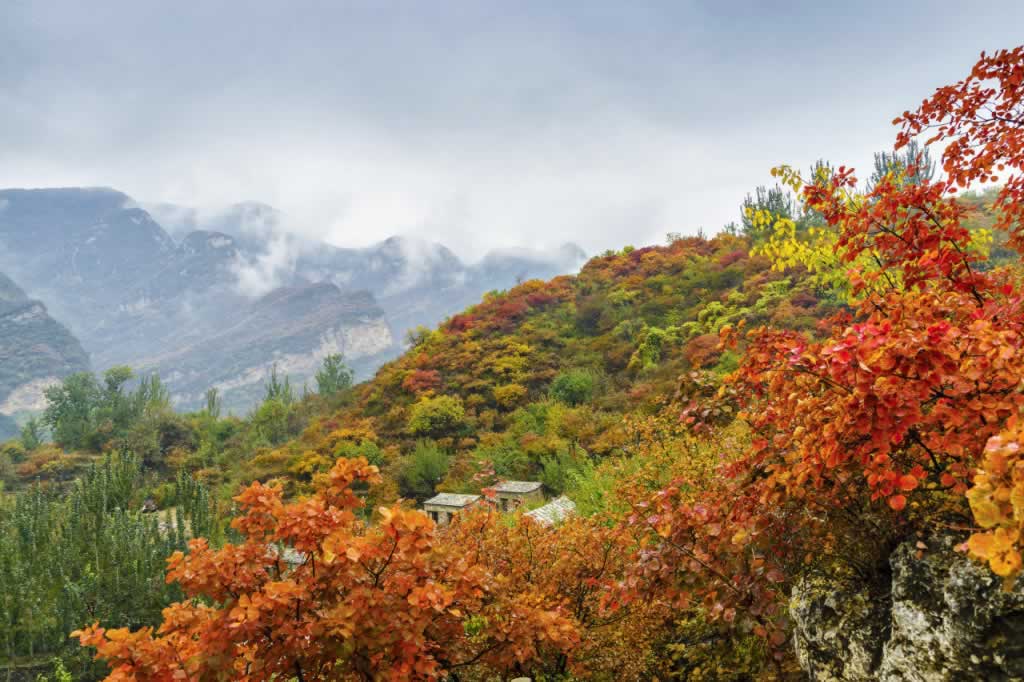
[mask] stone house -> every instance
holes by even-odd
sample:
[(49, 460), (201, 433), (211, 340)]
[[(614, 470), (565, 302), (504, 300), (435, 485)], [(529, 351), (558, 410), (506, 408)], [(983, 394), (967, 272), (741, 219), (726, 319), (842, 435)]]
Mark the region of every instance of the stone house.
[(458, 512), (471, 506), (481, 500), (480, 495), (470, 494), (440, 493), (425, 501), (423, 505), (424, 510), (437, 525), (445, 525), (449, 523), (452, 516)]
[(525, 504), (542, 503), (544, 499), (542, 488), (542, 483), (534, 481), (504, 481), (494, 487), (498, 509), (503, 512), (510, 512)]

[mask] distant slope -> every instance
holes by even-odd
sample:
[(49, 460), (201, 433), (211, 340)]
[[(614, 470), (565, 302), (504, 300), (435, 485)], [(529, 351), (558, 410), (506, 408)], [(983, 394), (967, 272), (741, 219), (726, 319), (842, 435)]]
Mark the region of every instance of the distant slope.
[(66, 328), (51, 317), (42, 303), (31, 299), (7, 276), (0, 272), (0, 414), (9, 416), (19, 412), (43, 409), (42, 391), (48, 385), (72, 373), (87, 370), (89, 366), (88, 357), (76, 338)]
[(315, 388), (312, 378), (327, 354), (342, 353), (352, 367), (365, 374), (377, 365), (377, 355), (392, 346), (391, 332), (372, 296), (364, 292), (345, 294), (329, 282), (276, 290), (249, 306), (217, 332), (164, 354), (141, 361), (142, 371), (157, 371), (168, 383), (181, 407), (195, 407), (202, 403), (204, 391), (212, 385), (221, 391), (226, 409), (243, 410), (262, 399), (264, 381), (274, 366), (297, 382), (296, 390), (301, 393), (303, 381)]
[(35, 297), (44, 301), (57, 318), (63, 320), (89, 345), (92, 330), (119, 302), (124, 293), (149, 274), (158, 270), (175, 248), (174, 242), (146, 212), (134, 207), (129, 197), (115, 190), (68, 188), (64, 189), (0, 190), (0, 270), (7, 272)]
[[(196, 407), (206, 389), (215, 384), (225, 389), (225, 405), (241, 410), (251, 406), (270, 367), (276, 362), (301, 386), (326, 352), (344, 351), (353, 365), (367, 376), (382, 360), (372, 359), (397, 346), (383, 314), (369, 293), (351, 290), (343, 295), (334, 285), (326, 285), (317, 299), (309, 282), (293, 276), (273, 281), (268, 293), (260, 298), (242, 289), (239, 272), (259, 257), (229, 234), (194, 230), (177, 243), (143, 210), (136, 208), (128, 196), (107, 189), (0, 190), (0, 263), (15, 272), (26, 287), (62, 313), (82, 339), (98, 370), (123, 363), (143, 372), (156, 371), (167, 380), (180, 407)], [(305, 294), (320, 302), (315, 312), (303, 304)]]
[(0, 442), (17, 436), (19, 432), (16, 422), (11, 418), (5, 415), (0, 415)]

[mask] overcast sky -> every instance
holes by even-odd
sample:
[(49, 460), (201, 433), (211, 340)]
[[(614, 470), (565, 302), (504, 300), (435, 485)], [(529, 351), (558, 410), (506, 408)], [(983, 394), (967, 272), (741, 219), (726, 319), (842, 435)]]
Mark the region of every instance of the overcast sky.
[(342, 245), (363, 245), (394, 234), (413, 234), (443, 242), (469, 258), (495, 246), (549, 246), (573, 240), (590, 252), (661, 240), (666, 232), (714, 231), (737, 216), (740, 199), (782, 161), (805, 166), (818, 157), (862, 167), (895, 137), (891, 119), (939, 86), (964, 76), (980, 51), (1014, 46), (1024, 40), (1024, 1), (987, 0), (983, 4), (920, 0), (784, 2), (602, 2), (450, 1), (370, 2), (75, 0), (0, 0), (0, 187), (112, 186), (143, 202), (164, 201), (209, 208), (254, 199), (284, 210), (296, 230)]

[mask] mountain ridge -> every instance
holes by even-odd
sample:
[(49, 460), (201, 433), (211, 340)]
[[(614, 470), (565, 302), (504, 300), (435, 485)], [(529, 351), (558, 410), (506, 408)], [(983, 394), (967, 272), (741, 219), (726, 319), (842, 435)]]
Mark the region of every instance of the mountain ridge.
[[(347, 362), (365, 379), (384, 361), (401, 353), (406, 331), (422, 326), (431, 327), (477, 301), (487, 291), (507, 288), (524, 279), (547, 278), (575, 268), (583, 257), (577, 246), (548, 254), (527, 249), (496, 251), (477, 264), (467, 265), (443, 244), (396, 235), (364, 248), (342, 248), (285, 233), (279, 210), (250, 201), (206, 220), (196, 211), (167, 205), (154, 209), (158, 215), (177, 216), (167, 229), (129, 195), (110, 188), (0, 189), (0, 269), (9, 271), (77, 335), (98, 370), (124, 364), (165, 376), (180, 407), (193, 408), (207, 387), (199, 385), (205, 375), (219, 374), (217, 365), (198, 367), (194, 359), (215, 357), (202, 348), (229, 329), (247, 329), (252, 343), (301, 372), (292, 378), (299, 382), (310, 380), (309, 358), (321, 358), (323, 349), (349, 347)], [(321, 313), (293, 307), (316, 291), (329, 294), (325, 307), (356, 328), (347, 331)], [(253, 368), (269, 365), (251, 358), (244, 372), (252, 385), (227, 402), (241, 409), (252, 402), (263, 377), (255, 377)], [(252, 325), (258, 319), (272, 320), (278, 345), (268, 342), (265, 330)], [(309, 288), (301, 295), (292, 290), (329, 282), (336, 290)], [(349, 305), (362, 306), (363, 316), (345, 316)], [(266, 305), (293, 306), (266, 317)], [(178, 372), (171, 362), (183, 362), (190, 370)], [(224, 376), (210, 384), (236, 385)], [(235, 338), (226, 345), (239, 348), (247, 344)]]

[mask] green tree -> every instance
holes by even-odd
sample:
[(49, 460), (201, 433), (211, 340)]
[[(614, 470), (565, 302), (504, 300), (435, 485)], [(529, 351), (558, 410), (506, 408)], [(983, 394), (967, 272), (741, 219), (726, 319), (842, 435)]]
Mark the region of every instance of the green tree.
[(133, 417), (145, 414), (154, 414), (171, 410), (171, 396), (169, 390), (163, 383), (158, 374), (152, 374), (141, 380), (139, 386), (132, 395), (132, 407)]
[(108, 439), (117, 436), (122, 436), (137, 416), (136, 407), (132, 394), (126, 391), (126, 386), (134, 377), (132, 370), (125, 366), (116, 366), (105, 371), (102, 376), (102, 385), (92, 414), (93, 430), (89, 433), (84, 446), (98, 451)]
[[(877, 152), (874, 156), (874, 169), (867, 183), (867, 188), (869, 192), (889, 173), (893, 173), (902, 177), (902, 182), (911, 185), (918, 185), (933, 178), (935, 174), (936, 166), (930, 155), (928, 146), (922, 148), (914, 138), (901, 150)], [(915, 169), (913, 173), (908, 172), (911, 168)]]
[(145, 481), (140, 459), (130, 454), (110, 455), (88, 468), (80, 478), (60, 494), (35, 487), (14, 495), (0, 496), (0, 659), (33, 658), (43, 655), (60, 655), (64, 667), (80, 679), (98, 679), (102, 677), (89, 659), (69, 641), (67, 633), (97, 620), (135, 628), (159, 623), (162, 609), (183, 596), (178, 586), (165, 584), (166, 557), (175, 550), (185, 550), (185, 540), (196, 531), (217, 539), (219, 524), (212, 517), (215, 509), (205, 488), (194, 481), (182, 482), (178, 496), (179, 514), (161, 520), (157, 514), (142, 514), (140, 509)]
[(548, 490), (556, 495), (560, 495), (568, 489), (574, 480), (583, 477), (588, 470), (586, 460), (579, 461), (567, 450), (560, 450), (552, 456), (541, 457), (541, 466), (540, 479)]
[(294, 393), (290, 383), (290, 379), (286, 374), (282, 380), (278, 372), (278, 368), (276, 362), (272, 366), (270, 374), (265, 384), (265, 394), (264, 401), (278, 401), (286, 407), (290, 406), (294, 401)]
[(460, 398), (445, 395), (429, 398), (423, 398), (412, 407), (408, 427), (412, 435), (433, 438), (438, 438), (453, 435), (459, 431), (464, 424), (465, 409)]
[(87, 372), (72, 374), (59, 385), (47, 388), (44, 393), (47, 403), (43, 419), (51, 430), (55, 442), (65, 449), (77, 449), (85, 446), (87, 437), (94, 431), (94, 411), (101, 403), (102, 391), (94, 375)]
[(222, 410), (222, 400), (217, 387), (210, 387), (205, 394), (205, 405), (204, 412), (215, 420), (220, 418)]
[(103, 375), (104, 381), (104, 386), (108, 402), (112, 401), (113, 399), (124, 395), (124, 387), (134, 376), (132, 369), (127, 366), (115, 366), (105, 371)]
[(316, 373), (315, 378), (317, 385), (317, 390), (320, 395), (327, 397), (333, 396), (351, 387), (353, 382), (353, 372), (345, 363), (342, 354), (330, 354), (324, 358), (321, 369)]
[(741, 220), (743, 233), (752, 237), (757, 236), (758, 230), (750, 214), (766, 210), (774, 216), (784, 218), (793, 219), (797, 217), (797, 208), (792, 195), (781, 186), (777, 185), (770, 188), (763, 186), (757, 186), (754, 195), (748, 194), (741, 205)]
[(407, 457), (400, 472), (399, 481), (402, 494), (420, 500), (425, 499), (433, 495), (438, 484), (444, 479), (449, 467), (449, 456), (432, 441), (426, 440), (418, 441), (412, 454)]
[(41, 445), (45, 436), (42, 422), (38, 417), (32, 416), (23, 426), (20, 433), (20, 439), (22, 444), (26, 451), (33, 451)]
[(289, 406), (282, 400), (278, 398), (272, 398), (264, 401), (252, 416), (251, 421), (258, 435), (268, 444), (272, 446), (278, 445), (285, 441), (289, 434), (288, 424), (290, 412)]
[(570, 406), (575, 406), (589, 401), (594, 394), (595, 380), (593, 373), (585, 369), (573, 369), (559, 374), (552, 383), (550, 390), (551, 397)]
[(417, 347), (430, 338), (433, 333), (431, 329), (423, 325), (418, 325), (417, 327), (407, 330), (405, 336), (405, 342), (408, 347), (413, 348)]

